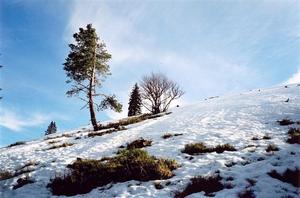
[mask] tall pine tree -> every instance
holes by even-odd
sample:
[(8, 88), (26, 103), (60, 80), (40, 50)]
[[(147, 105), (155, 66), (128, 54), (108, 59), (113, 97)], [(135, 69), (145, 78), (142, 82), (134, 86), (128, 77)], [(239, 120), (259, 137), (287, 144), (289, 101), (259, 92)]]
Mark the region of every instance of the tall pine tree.
[(130, 95), (128, 111), (128, 116), (132, 116), (136, 115), (141, 114), (141, 110), (142, 102), (141, 96), (138, 85), (137, 86), (137, 82), (134, 86)]
[(52, 120), (48, 127), (46, 131), (45, 130), (45, 135), (47, 135), (51, 134), (56, 133), (57, 130), (56, 123), (53, 121)]
[[(79, 32), (74, 34), (73, 37), (77, 44), (69, 44), (70, 52), (64, 64), (64, 69), (66, 72), (68, 78), (67, 83), (72, 83), (72, 87), (67, 93), (68, 96), (76, 96), (87, 103), (81, 108), (89, 107), (90, 115), (91, 122), (95, 131), (99, 129), (99, 127), (96, 119), (95, 108), (96, 107), (98, 111), (109, 108), (117, 112), (122, 112), (122, 106), (116, 99), (115, 95), (111, 96), (96, 92), (96, 88), (101, 87), (102, 83), (109, 74), (110, 76), (110, 69), (108, 63), (112, 56), (106, 51), (105, 47), (105, 43), (99, 41), (99, 39), (97, 36), (95, 28), (93, 28), (91, 24), (87, 24), (86, 29), (79, 28)], [(103, 98), (100, 104), (94, 101), (94, 97), (99, 96)]]

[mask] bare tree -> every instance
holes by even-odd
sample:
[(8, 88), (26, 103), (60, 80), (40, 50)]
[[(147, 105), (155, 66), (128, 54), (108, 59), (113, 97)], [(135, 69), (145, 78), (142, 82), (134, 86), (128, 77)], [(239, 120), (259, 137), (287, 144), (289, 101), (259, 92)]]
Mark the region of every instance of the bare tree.
[(145, 76), (141, 79), (140, 85), (142, 89), (142, 93), (143, 105), (146, 109), (155, 114), (167, 111), (172, 101), (181, 97), (184, 93), (180, 88), (178, 84), (171, 80), (167, 78), (164, 74), (160, 73), (151, 73), (151, 75)]

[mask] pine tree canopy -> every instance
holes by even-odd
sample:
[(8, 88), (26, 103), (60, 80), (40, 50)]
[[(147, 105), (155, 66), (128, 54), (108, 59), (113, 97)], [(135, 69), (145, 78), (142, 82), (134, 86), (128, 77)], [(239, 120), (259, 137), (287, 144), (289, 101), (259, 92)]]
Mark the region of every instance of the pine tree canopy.
[[(98, 39), (95, 28), (93, 28), (91, 24), (87, 24), (86, 29), (79, 28), (79, 32), (74, 34), (73, 37), (75, 40), (75, 44), (69, 44), (70, 52), (64, 64), (64, 69), (68, 78), (67, 83), (72, 83), (72, 87), (66, 94), (69, 96), (76, 96), (87, 103), (82, 107), (89, 107), (90, 113), (91, 121), (95, 131), (98, 130), (98, 124), (96, 118), (95, 109), (94, 105), (99, 110), (110, 108), (115, 111), (121, 112), (122, 106), (116, 99), (115, 95), (106, 95), (102, 93), (97, 93), (96, 87), (101, 87), (101, 84), (110, 73), (110, 68), (107, 62), (111, 59), (111, 55), (107, 52), (105, 44)], [(94, 97), (98, 96), (102, 96), (102, 101), (100, 105), (94, 101)]]

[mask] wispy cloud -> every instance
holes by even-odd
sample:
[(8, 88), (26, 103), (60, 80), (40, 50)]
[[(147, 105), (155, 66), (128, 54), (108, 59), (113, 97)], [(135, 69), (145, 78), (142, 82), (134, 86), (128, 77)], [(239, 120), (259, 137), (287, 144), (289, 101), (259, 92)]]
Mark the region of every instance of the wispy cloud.
[(16, 111), (10, 110), (11, 109), (2, 108), (0, 111), (0, 127), (3, 127), (8, 129), (12, 131), (18, 132), (23, 131), (28, 128), (38, 126), (46, 123), (52, 119), (56, 119), (65, 120), (69, 119), (65, 116), (63, 115), (45, 114), (41, 113), (23, 114), (21, 117), (21, 114)]

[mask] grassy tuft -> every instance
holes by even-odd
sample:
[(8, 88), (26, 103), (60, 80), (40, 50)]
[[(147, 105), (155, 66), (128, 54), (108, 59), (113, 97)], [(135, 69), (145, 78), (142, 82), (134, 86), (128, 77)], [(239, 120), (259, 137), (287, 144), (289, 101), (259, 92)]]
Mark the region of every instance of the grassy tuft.
[(20, 145), (23, 145), (27, 143), (24, 141), (19, 141), (17, 142), (16, 142), (12, 144), (11, 144), (7, 147), (12, 147)]
[(284, 126), (294, 124), (295, 122), (289, 119), (284, 119), (277, 121), (279, 124), (279, 125)]
[(11, 172), (3, 170), (0, 170), (0, 181), (3, 180), (9, 179), (14, 177), (14, 174)]
[(238, 197), (241, 198), (255, 198), (255, 195), (253, 190), (251, 189), (246, 189), (246, 190), (238, 194)]
[(138, 149), (132, 149), (130, 150), (122, 150), (117, 156), (105, 159), (105, 161), (86, 159), (78, 159), (72, 164), (68, 166), (71, 170), (70, 174), (60, 177), (55, 177), (47, 186), (51, 188), (53, 195), (65, 195), (69, 196), (73, 195), (86, 193), (90, 192), (93, 188), (105, 185), (111, 182), (122, 182), (130, 180), (146, 181), (169, 178), (173, 176), (172, 170), (176, 169), (178, 165), (174, 160), (162, 159), (158, 159), (153, 156), (151, 156), (145, 151)]
[(152, 144), (152, 140), (146, 140), (142, 138), (138, 138), (140, 139), (135, 140), (132, 142), (127, 144), (127, 149), (132, 149), (141, 148), (149, 146), (153, 145)]
[(34, 183), (34, 181), (30, 178), (27, 176), (26, 177), (20, 178), (17, 180), (17, 185), (16, 183), (13, 187), (14, 190), (24, 186), (25, 185), (32, 183)]
[(74, 145), (74, 143), (62, 143), (64, 144), (57, 145), (53, 145), (53, 146), (48, 148), (47, 150), (55, 149), (59, 148), (66, 147)]
[(272, 144), (269, 144), (266, 149), (266, 152), (277, 151), (279, 151), (279, 149), (276, 145)]
[(298, 128), (290, 128), (288, 132), (289, 138), (287, 140), (288, 143), (293, 144), (300, 144), (300, 129)]
[(175, 193), (175, 198), (182, 198), (194, 193), (200, 192), (204, 191), (206, 196), (209, 196), (210, 194), (221, 190), (224, 189), (224, 185), (221, 182), (222, 178), (218, 175), (214, 175), (212, 176), (206, 177), (200, 176), (192, 178), (190, 182), (185, 189), (181, 192), (179, 192)]
[(172, 137), (175, 136), (179, 136), (184, 134), (180, 133), (176, 133), (174, 134), (168, 133), (164, 134), (162, 137), (163, 139), (167, 139)]
[(289, 183), (295, 186), (296, 187), (300, 187), (300, 169), (298, 168), (294, 169), (296, 170), (286, 169), (286, 171), (282, 173), (284, 174), (280, 174), (275, 170), (273, 170), (267, 174), (270, 176), (281, 181)]
[(232, 145), (228, 144), (218, 145), (215, 147), (207, 147), (204, 143), (200, 142), (201, 143), (196, 143), (186, 144), (184, 150), (183, 148), (182, 152), (185, 153), (192, 155), (195, 155), (203, 153), (208, 153), (212, 152), (223, 153), (225, 151), (236, 151), (236, 150)]

